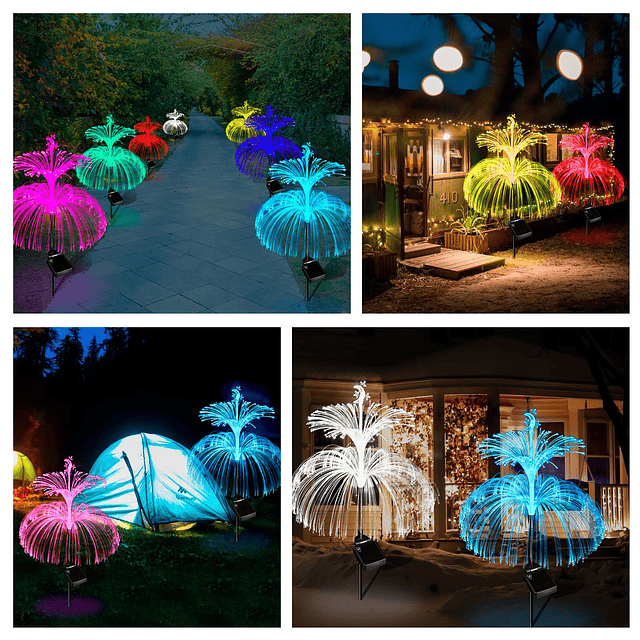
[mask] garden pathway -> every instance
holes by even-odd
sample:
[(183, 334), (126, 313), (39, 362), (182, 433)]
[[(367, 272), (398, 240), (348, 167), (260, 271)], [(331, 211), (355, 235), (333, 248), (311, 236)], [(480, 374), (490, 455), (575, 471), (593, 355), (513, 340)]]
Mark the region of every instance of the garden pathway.
[[(348, 260), (332, 265), (334, 261), (323, 261), (328, 279), (313, 287), (311, 299), (305, 302), (304, 277), (296, 262), (270, 252), (260, 245), (254, 230), (255, 213), (268, 196), (265, 182), (241, 174), (236, 167), (234, 158), (236, 146), (227, 139), (223, 129), (211, 118), (192, 109), (189, 119), (189, 131), (160, 168), (156, 169), (134, 190), (123, 194), (126, 202), (115, 213), (102, 239), (88, 251), (67, 255), (74, 268), (72, 273), (55, 279), (55, 296), (50, 296), (51, 276), (45, 262), (45, 254), (14, 248), (14, 312), (203, 313), (276, 313), (349, 312), (350, 296)], [(351, 201), (347, 187), (326, 188), (346, 201)], [(104, 190), (91, 192), (110, 215)]]

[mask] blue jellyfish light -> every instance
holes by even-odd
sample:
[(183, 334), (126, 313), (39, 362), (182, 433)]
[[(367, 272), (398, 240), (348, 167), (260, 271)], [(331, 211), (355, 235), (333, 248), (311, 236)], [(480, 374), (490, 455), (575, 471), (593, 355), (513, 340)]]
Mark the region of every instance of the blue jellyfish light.
[(567, 437), (541, 430), (534, 411), (524, 413), (526, 427), (522, 430), (508, 431), (489, 437), (478, 445), (483, 458), (493, 457), (500, 466), (520, 465), (522, 472), (489, 479), (474, 490), (462, 506), (460, 518), (460, 535), (476, 555), (494, 562), (498, 556), (500, 562), (510, 565), (536, 563), (544, 568), (549, 566), (548, 555), (549, 547), (555, 551), (556, 565), (560, 566), (565, 558), (569, 566), (584, 559), (598, 547), (604, 536), (604, 523), (600, 508), (588, 495), (572, 482), (545, 475), (538, 471), (548, 464), (553, 464), (552, 457), (562, 457), (571, 452), (584, 453), (584, 442), (574, 437)]
[(311, 190), (315, 184), (332, 175), (344, 175), (344, 165), (315, 158), (308, 142), (303, 148), (301, 157), (284, 160), (271, 166), (270, 175), (286, 184), (298, 183), (302, 189), (280, 191), (266, 201), (258, 212), (255, 223), (256, 233), (262, 244), (275, 253), (295, 257), (302, 255), (316, 260), (321, 257), (338, 256), (347, 253), (350, 247), (350, 207), (335, 195)]
[(244, 433), (245, 428), (254, 427), (253, 421), (263, 418), (274, 418), (274, 410), (270, 407), (245, 401), (238, 386), (232, 391), (232, 401), (216, 403), (203, 408), (200, 412), (200, 420), (209, 422), (216, 427), (227, 427), (230, 431), (213, 432), (196, 443), (190, 452), (189, 463), (193, 470), (207, 472), (214, 478), (224, 492), (236, 498), (245, 498), (265, 495), (274, 491), (280, 486), (280, 449), (265, 437), (250, 433)]
[(245, 126), (250, 129), (265, 133), (246, 139), (237, 149), (235, 158), (238, 168), (241, 172), (254, 177), (265, 177), (269, 172), (269, 167), (280, 160), (300, 156), (301, 152), (298, 146), (291, 140), (274, 134), (278, 129), (295, 125), (295, 119), (275, 114), (271, 105), (265, 108), (266, 113), (261, 115), (254, 115), (246, 119)]

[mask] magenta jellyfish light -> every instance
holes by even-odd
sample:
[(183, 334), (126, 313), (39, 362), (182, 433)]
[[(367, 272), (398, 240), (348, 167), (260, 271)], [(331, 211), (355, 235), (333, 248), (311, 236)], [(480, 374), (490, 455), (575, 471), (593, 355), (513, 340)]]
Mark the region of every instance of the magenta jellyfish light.
[(13, 193), (14, 223), (14, 246), (33, 250), (55, 250), (61, 252), (87, 249), (97, 242), (105, 232), (107, 225), (105, 213), (96, 200), (84, 190), (68, 184), (58, 184), (59, 179), (69, 170), (89, 166), (90, 158), (60, 150), (53, 135), (47, 138), (46, 150), (31, 152), (17, 157), (14, 161), (14, 170), (23, 172), (28, 176), (43, 176), (46, 182), (35, 182), (16, 188)]
[(618, 170), (610, 163), (594, 154), (601, 148), (614, 143), (613, 139), (594, 133), (586, 122), (581, 133), (567, 136), (560, 141), (560, 146), (577, 154), (562, 161), (554, 168), (553, 172), (561, 186), (564, 198), (570, 202), (584, 205), (611, 204), (622, 195), (625, 185), (625, 180)]
[(154, 132), (162, 127), (161, 123), (151, 122), (149, 115), (144, 122), (140, 122), (134, 125), (134, 129), (140, 133), (131, 140), (128, 146), (129, 150), (144, 161), (154, 160), (158, 160), (163, 157), (168, 153), (168, 144)]
[(137, 156), (128, 149), (115, 145), (122, 138), (134, 136), (135, 130), (114, 123), (113, 117), (109, 114), (106, 124), (93, 127), (85, 131), (85, 137), (96, 142), (104, 143), (105, 146), (92, 147), (83, 154), (90, 158), (92, 164), (78, 167), (77, 174), (79, 180), (88, 188), (99, 189), (129, 190), (134, 188), (144, 180), (147, 171), (145, 163)]
[(247, 139), (237, 149), (235, 159), (239, 170), (243, 173), (256, 177), (262, 177), (266, 176), (271, 165), (285, 159), (302, 156), (301, 150), (294, 142), (286, 138), (273, 134), (280, 129), (295, 125), (295, 119), (277, 115), (273, 110), (272, 105), (267, 105), (265, 115), (253, 115), (245, 121), (245, 126), (265, 134)]
[(106, 487), (106, 480), (97, 476), (90, 476), (76, 470), (71, 457), (65, 459), (64, 472), (47, 473), (36, 478), (33, 483), (34, 489), (43, 491), (47, 496), (61, 496), (63, 500), (39, 505), (26, 515), (22, 521), (19, 530), (19, 539), (26, 553), (39, 561), (54, 564), (97, 564), (104, 561), (118, 549), (120, 538), (114, 522), (100, 510), (82, 503), (75, 503), (77, 496), (87, 489), (101, 483)]

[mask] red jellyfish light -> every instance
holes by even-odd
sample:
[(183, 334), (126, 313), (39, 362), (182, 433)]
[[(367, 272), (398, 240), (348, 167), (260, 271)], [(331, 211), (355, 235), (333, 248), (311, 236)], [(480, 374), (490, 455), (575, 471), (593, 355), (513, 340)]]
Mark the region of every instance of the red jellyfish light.
[(128, 145), (128, 149), (144, 161), (152, 161), (157, 160), (165, 156), (168, 152), (168, 144), (154, 132), (162, 127), (161, 123), (151, 122), (149, 115), (144, 122), (140, 122), (134, 125), (134, 129), (141, 133), (133, 138)]
[(608, 145), (613, 145), (613, 139), (594, 133), (586, 122), (581, 133), (567, 136), (560, 141), (560, 146), (577, 154), (562, 161), (554, 168), (553, 173), (562, 187), (563, 199), (575, 204), (595, 206), (604, 204), (609, 205), (622, 195), (625, 187), (625, 180), (621, 173), (609, 162), (594, 154), (600, 149)]

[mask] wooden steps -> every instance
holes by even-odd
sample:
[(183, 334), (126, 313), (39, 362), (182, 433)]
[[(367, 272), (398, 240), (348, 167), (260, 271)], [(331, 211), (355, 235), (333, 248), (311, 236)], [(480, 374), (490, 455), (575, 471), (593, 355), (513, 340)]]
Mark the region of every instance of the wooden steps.
[(438, 244), (430, 243), (426, 241), (409, 243), (405, 246), (405, 259), (415, 258), (426, 255), (430, 255), (441, 252), (442, 247)]
[(451, 249), (441, 249), (441, 252), (406, 259), (400, 263), (411, 269), (427, 271), (434, 276), (455, 280), (505, 265), (505, 259), (486, 255)]

